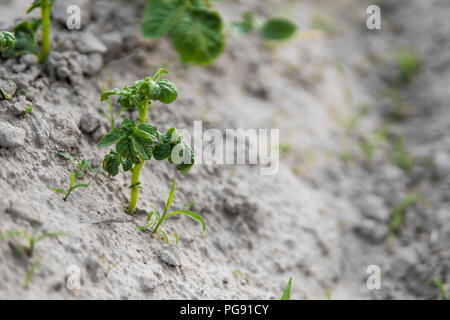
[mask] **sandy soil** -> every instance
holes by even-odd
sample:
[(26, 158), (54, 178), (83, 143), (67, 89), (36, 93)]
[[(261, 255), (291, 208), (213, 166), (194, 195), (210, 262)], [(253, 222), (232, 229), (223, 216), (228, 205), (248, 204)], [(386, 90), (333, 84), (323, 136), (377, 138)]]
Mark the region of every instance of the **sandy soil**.
[[(264, 16), (283, 15), (295, 20), (301, 29), (293, 39), (280, 44), (267, 44), (256, 34), (241, 36), (228, 31), (227, 50), (211, 67), (183, 66), (166, 38), (151, 42), (139, 35), (138, 27), (145, 1), (77, 0), (86, 13), (83, 31), (67, 31), (61, 22), (65, 13), (55, 7), (51, 57), (42, 67), (30, 55), (16, 59), (1, 59), (0, 86), (16, 94), (12, 100), (0, 102), (0, 132), (6, 132), (0, 143), (0, 232), (18, 228), (29, 232), (38, 220), (42, 232), (64, 231), (68, 235), (39, 242), (34, 260), (12, 256), (14, 241), (0, 242), (0, 298), (87, 299), (279, 299), (289, 278), (293, 276), (292, 299), (326, 299), (328, 289), (333, 299), (436, 299), (440, 293), (428, 280), (435, 276), (445, 284), (450, 282), (450, 246), (449, 197), (450, 175), (449, 102), (450, 73), (448, 1), (376, 1), (382, 7), (382, 30), (370, 31), (365, 27), (367, 2), (352, 0), (326, 1), (232, 1), (216, 4), (227, 25), (249, 9)], [(203, 128), (280, 128), (281, 161), (278, 175), (262, 176), (257, 165), (197, 165), (186, 175), (177, 173), (166, 163), (149, 160), (142, 172), (139, 211), (133, 218), (122, 212), (129, 196), (129, 174), (120, 174), (112, 179), (90, 172), (84, 181), (92, 183), (88, 189), (76, 190), (66, 203), (51, 188), (66, 187), (73, 167), (57, 153), (65, 151), (79, 159), (88, 158), (99, 167), (106, 150), (96, 148), (96, 143), (110, 127), (100, 114), (107, 112), (107, 105), (99, 102), (100, 77), (111, 87), (121, 87), (154, 73), (162, 65), (170, 71), (168, 78), (179, 86), (179, 98), (170, 106), (157, 104), (151, 114), (151, 123), (166, 129), (173, 126), (192, 130), (194, 121), (203, 120)], [(177, 183), (173, 208), (180, 208), (194, 200), (193, 210), (203, 215), (208, 229), (203, 234), (198, 225), (182, 217), (168, 222), (166, 232), (182, 234), (177, 246), (137, 229), (153, 206), (163, 207), (175, 174)], [(408, 50), (420, 58), (420, 69), (408, 83), (398, 84), (397, 54)], [(29, 1), (1, 1), (1, 29), (10, 28), (15, 19), (22, 19)], [(395, 235), (389, 231), (395, 209), (411, 193), (419, 200), (405, 210), (401, 229)], [(368, 266), (379, 266), (382, 277), (380, 290), (369, 290), (366, 285)], [(73, 265), (81, 270), (81, 289), (71, 290), (66, 287)], [(363, 150), (382, 129), (384, 134), (370, 159)], [(21, 285), (31, 264), (41, 258), (29, 287)], [(24, 117), (19, 112), (33, 102), (33, 112)], [(404, 149), (399, 147), (400, 138), (404, 139)], [(121, 118), (137, 115), (124, 113)]]

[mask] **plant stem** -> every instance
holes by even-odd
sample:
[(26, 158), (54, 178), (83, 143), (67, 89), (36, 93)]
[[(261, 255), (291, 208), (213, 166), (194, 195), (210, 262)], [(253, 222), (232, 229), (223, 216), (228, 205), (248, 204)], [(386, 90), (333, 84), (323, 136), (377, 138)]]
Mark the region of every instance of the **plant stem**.
[(146, 122), (148, 110), (148, 106), (150, 101), (149, 100), (145, 100), (143, 104), (138, 108), (139, 116), (139, 120), (140, 124), (144, 124)]
[(143, 165), (144, 161), (142, 158), (140, 164), (135, 164), (131, 171), (132, 172), (131, 183), (132, 186), (131, 191), (130, 203), (128, 209), (128, 214), (132, 215), (136, 209), (138, 198), (139, 184), (138, 186), (139, 180), (140, 171)]
[(42, 27), (42, 37), (41, 52), (39, 58), (39, 63), (43, 63), (46, 61), (49, 54), (50, 48), (50, 24), (51, 26), (50, 15), (51, 5), (48, 0), (41, 0), (41, 5)]

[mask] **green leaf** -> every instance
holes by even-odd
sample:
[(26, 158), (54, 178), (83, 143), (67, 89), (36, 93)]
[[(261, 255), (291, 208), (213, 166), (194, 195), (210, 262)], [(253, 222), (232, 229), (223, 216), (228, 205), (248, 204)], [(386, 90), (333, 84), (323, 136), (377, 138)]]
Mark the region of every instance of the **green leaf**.
[(121, 130), (118, 130), (114, 128), (106, 135), (102, 138), (98, 144), (98, 147), (103, 148), (101, 147), (106, 147), (119, 142), (126, 134), (126, 133)]
[(76, 189), (77, 188), (85, 188), (89, 187), (90, 183), (86, 184), (79, 184), (73, 187), (72, 186), (72, 190)]
[(84, 172), (80, 170), (76, 170), (78, 171), (75, 171), (75, 175), (76, 179), (80, 179), (84, 177)]
[(64, 190), (55, 188), (54, 189), (50, 189), (53, 191), (61, 194), (66, 195), (66, 192)]
[(59, 155), (68, 159), (74, 164), (77, 165), (77, 162), (74, 157), (73, 157), (69, 154), (65, 152), (60, 152)]
[(121, 163), (119, 154), (113, 150), (108, 154), (106, 155), (102, 163), (104, 171), (105, 170), (111, 176), (115, 176), (117, 175), (119, 171), (119, 167)]
[(162, 230), (160, 229), (158, 232), (162, 234), (164, 238), (166, 243), (169, 243), (168, 237), (166, 233)]
[(153, 152), (152, 143), (153, 141), (151, 137), (147, 132), (139, 130), (137, 127), (133, 132), (133, 135), (129, 137), (133, 142), (133, 146), (137, 153), (145, 160), (150, 160)]
[(71, 188), (74, 184), (76, 180), (76, 173), (72, 173), (70, 182), (70, 186)]
[(40, 20), (32, 18), (34, 19), (22, 22), (14, 28), (14, 32), (16, 40), (13, 47), (4, 49), (4, 52), (6, 56), (13, 58), (26, 54), (31, 53), (38, 55), (39, 53), (39, 48), (37, 44), (36, 37), (37, 31), (41, 23)]
[(298, 27), (291, 21), (287, 19), (283, 18), (275, 18), (267, 21), (262, 27), (260, 31), (262, 37), (268, 40), (284, 40), (292, 36)]
[(0, 87), (0, 100), (10, 100), (12, 97), (13, 96), (9, 94), (2, 89)]
[(123, 170), (126, 172), (131, 170), (133, 166), (133, 163), (132, 162), (127, 160), (123, 160), (122, 163)]
[(126, 137), (122, 139), (117, 143), (116, 149), (120, 156), (132, 162), (133, 163), (137, 164), (141, 163), (140, 158), (139, 160), (138, 154), (135, 148), (135, 142), (131, 139), (128, 137)]
[(104, 176), (106, 176), (106, 175), (101, 169), (97, 168), (91, 168), (90, 170), (94, 171), (95, 172)]
[(250, 33), (253, 29), (254, 25), (254, 22), (253, 13), (249, 11), (242, 13), (242, 17), (241, 21), (237, 22), (232, 22), (230, 27), (238, 33), (242, 34), (246, 34)]
[(78, 165), (78, 166), (80, 169), (80, 170), (84, 171), (91, 165), (91, 161), (87, 160), (88, 159), (83, 159)]
[(179, 210), (172, 212), (169, 214), (168, 214), (166, 218), (168, 218), (171, 216), (178, 214), (182, 214), (200, 223), (202, 226), (203, 231), (205, 231), (206, 226), (204, 221), (201, 216), (196, 213), (189, 210), (186, 210), (182, 209), (184, 210)]
[(65, 236), (68, 234), (64, 232), (55, 232), (53, 233), (47, 233), (40, 236), (36, 239), (36, 242), (38, 242), (48, 238), (52, 238), (56, 237)]
[(168, 32), (180, 18), (183, 14), (186, 7), (182, 1), (149, 0), (144, 13), (144, 19), (141, 25), (142, 34), (146, 37), (152, 39), (159, 38)]
[(21, 236), (25, 238), (29, 238), (28, 234), (25, 233), (25, 232), (18, 230), (12, 230), (1, 233), (0, 234), (0, 241), (4, 241), (8, 239), (9, 238), (16, 236)]
[(178, 96), (178, 91), (176, 87), (173, 83), (166, 79), (165, 79), (158, 81), (158, 84), (160, 88), (160, 93), (158, 99), (160, 101), (166, 104), (169, 104), (176, 100)]
[(138, 129), (145, 132), (149, 134), (152, 141), (152, 142), (156, 142), (157, 141), (158, 131), (156, 127), (148, 124), (139, 124)]
[(156, 145), (153, 150), (153, 155), (155, 159), (160, 161), (166, 159), (170, 154), (172, 150), (172, 147), (167, 143), (162, 143), (157, 145)]
[[(182, 141), (174, 147), (171, 156), (171, 161), (176, 165), (176, 169), (183, 172), (184, 173), (186, 173), (191, 169), (195, 162), (195, 158), (194, 153), (188, 143), (184, 141)], [(178, 157), (174, 159), (173, 154), (174, 151), (178, 151)]]
[(143, 100), (147, 99), (154, 100), (158, 98), (160, 94), (160, 86), (152, 78), (146, 77), (145, 79), (141, 80), (135, 82), (134, 87), (138, 95), (134, 95), (133, 98), (135, 100), (134, 103), (137, 107), (138, 106), (146, 101)]
[[(31, 12), (35, 9), (41, 7), (41, 0), (34, 0), (31, 6), (26, 12), (27, 14)], [(55, 0), (48, 0), (48, 1), (50, 5), (50, 7), (52, 6)]]
[(170, 193), (167, 201), (166, 204), (165, 211), (164, 209), (163, 217), (165, 216), (172, 203), (172, 202), (174, 195), (175, 188), (176, 178), (174, 178), (173, 181)]
[(102, 92), (100, 96), (100, 98), (101, 102), (106, 100), (112, 96), (113, 95), (121, 95), (122, 91), (119, 89), (115, 88), (110, 90)]
[(0, 47), (5, 48), (11, 48), (13, 47), (16, 40), (16, 39), (13, 33), (6, 31), (1, 31), (0, 34)]
[(225, 38), (222, 32), (222, 19), (218, 13), (204, 9), (189, 9), (180, 21), (172, 29), (170, 34), (173, 45), (176, 50), (181, 56), (182, 62), (193, 62), (202, 65), (212, 63), (223, 51), (225, 47)]
[(281, 298), (281, 300), (290, 300), (291, 286), (292, 281), (292, 277), (290, 277), (289, 281), (283, 294)]
[(160, 68), (155, 74), (152, 78), (154, 81), (158, 81), (161, 76), (165, 74), (168, 74), (169, 73), (167, 69), (164, 68)]

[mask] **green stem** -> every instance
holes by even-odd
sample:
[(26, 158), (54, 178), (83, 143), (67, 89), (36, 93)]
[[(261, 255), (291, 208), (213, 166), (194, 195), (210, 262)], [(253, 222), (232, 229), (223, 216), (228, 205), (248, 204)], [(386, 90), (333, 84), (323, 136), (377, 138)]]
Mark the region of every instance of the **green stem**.
[(139, 116), (139, 120), (140, 124), (144, 124), (146, 122), (148, 111), (148, 106), (150, 102), (149, 100), (145, 100), (145, 102), (138, 108)]
[(132, 215), (136, 209), (138, 198), (139, 184), (138, 186), (139, 180), (140, 171), (143, 165), (144, 161), (143, 159), (140, 159), (142, 163), (138, 164), (134, 165), (134, 166), (131, 171), (132, 172), (131, 183), (132, 186), (131, 191), (130, 203), (128, 209), (128, 214)]
[(42, 27), (42, 37), (41, 52), (39, 58), (39, 63), (43, 63), (46, 61), (49, 54), (50, 48), (50, 28), (51, 24), (50, 17), (51, 5), (48, 0), (41, 0), (41, 5)]

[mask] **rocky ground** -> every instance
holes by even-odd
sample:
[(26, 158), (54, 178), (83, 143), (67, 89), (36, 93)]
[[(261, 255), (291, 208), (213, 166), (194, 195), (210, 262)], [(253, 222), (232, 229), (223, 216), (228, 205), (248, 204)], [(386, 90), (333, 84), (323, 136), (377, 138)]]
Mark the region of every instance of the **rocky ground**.
[[(328, 1), (282, 1), (232, 1), (216, 4), (227, 25), (249, 9), (263, 16), (283, 15), (295, 20), (301, 29), (293, 39), (279, 44), (266, 43), (256, 34), (242, 36), (228, 30), (227, 50), (211, 67), (183, 66), (166, 38), (152, 42), (141, 37), (138, 27), (145, 1), (61, 0), (55, 5), (51, 56), (42, 67), (32, 55), (0, 61), (0, 87), (14, 98), (0, 101), (0, 193), (0, 232), (15, 229), (30, 231), (37, 222), (41, 232), (65, 231), (66, 235), (38, 243), (34, 258), (11, 256), (17, 240), (0, 242), (0, 298), (91, 299), (279, 299), (289, 278), (293, 276), (292, 299), (326, 299), (328, 289), (333, 299), (436, 299), (440, 293), (428, 280), (435, 276), (445, 284), (449, 282), (450, 253), (449, 192), (450, 179), (449, 98), (450, 73), (448, 1), (376, 1), (382, 7), (382, 29), (370, 31), (365, 25), (368, 2), (352, 0)], [(179, 98), (171, 105), (156, 104), (150, 122), (164, 129), (172, 127), (192, 129), (194, 121), (203, 120), (203, 128), (280, 128), (281, 161), (278, 175), (262, 176), (257, 165), (195, 165), (188, 175), (178, 174), (164, 162), (148, 161), (141, 173), (142, 188), (137, 216), (129, 217), (122, 211), (129, 196), (129, 176), (123, 173), (112, 179), (93, 172), (83, 179), (91, 186), (75, 191), (66, 203), (50, 189), (67, 186), (73, 165), (57, 154), (62, 151), (91, 160), (98, 168), (106, 151), (95, 146), (110, 126), (101, 114), (107, 112), (107, 104), (98, 102), (102, 81), (109, 87), (120, 87), (152, 74), (162, 65), (170, 71), (168, 78), (179, 86)], [(207, 228), (204, 234), (198, 225), (182, 217), (168, 223), (166, 232), (182, 234), (177, 246), (137, 229), (153, 206), (163, 207), (175, 174), (177, 181), (173, 208), (180, 208), (194, 200), (193, 210), (203, 215)], [(23, 19), (29, 0), (1, 2), (1, 29), (9, 29), (16, 19)], [(78, 2), (84, 11), (82, 31), (66, 31), (64, 9), (68, 2)], [(379, 266), (382, 280), (380, 290), (367, 289), (368, 266)], [(71, 290), (66, 287), (73, 265), (81, 271), (81, 289)], [(28, 287), (22, 284), (34, 262), (40, 261)], [(31, 114), (22, 115), (30, 104), (34, 104)], [(124, 113), (121, 118), (137, 115)]]

